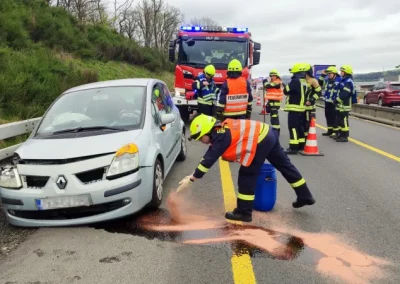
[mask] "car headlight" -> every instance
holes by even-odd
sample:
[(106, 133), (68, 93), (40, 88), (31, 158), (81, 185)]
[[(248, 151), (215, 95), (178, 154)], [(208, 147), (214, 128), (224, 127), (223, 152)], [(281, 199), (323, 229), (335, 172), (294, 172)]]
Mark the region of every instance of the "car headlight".
[(7, 166), (6, 168), (1, 169), (0, 176), (0, 187), (11, 189), (18, 189), (22, 188), (22, 183), (21, 178), (16, 167), (11, 166)]
[(107, 179), (112, 179), (124, 176), (130, 174), (134, 172), (138, 169), (139, 165), (139, 158), (138, 147), (134, 144), (127, 144), (119, 149), (116, 153), (114, 157), (106, 175)]

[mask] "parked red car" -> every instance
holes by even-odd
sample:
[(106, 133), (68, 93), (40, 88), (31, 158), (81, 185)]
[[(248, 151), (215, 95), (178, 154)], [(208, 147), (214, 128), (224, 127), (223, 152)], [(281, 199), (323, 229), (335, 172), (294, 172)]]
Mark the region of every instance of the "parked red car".
[(364, 104), (378, 104), (378, 106), (388, 106), (390, 107), (400, 105), (400, 82), (380, 82), (370, 89), (370, 91), (365, 94), (364, 99)]

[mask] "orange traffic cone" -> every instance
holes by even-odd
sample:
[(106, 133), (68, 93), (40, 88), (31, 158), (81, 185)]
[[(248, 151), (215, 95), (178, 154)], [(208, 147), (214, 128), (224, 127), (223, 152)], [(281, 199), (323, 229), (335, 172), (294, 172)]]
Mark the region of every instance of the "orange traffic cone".
[(317, 139), (316, 130), (315, 119), (314, 117), (311, 119), (309, 132), (307, 137), (306, 144), (304, 150), (298, 152), (302, 155), (305, 156), (324, 156), (324, 155), (321, 151), (320, 153), (318, 147), (317, 143)]
[(260, 106), (261, 105), (261, 101), (260, 98), (257, 98), (257, 106)]
[(266, 110), (266, 109), (265, 105), (262, 109), (262, 112), (261, 110), (260, 115), (264, 115), (268, 114)]

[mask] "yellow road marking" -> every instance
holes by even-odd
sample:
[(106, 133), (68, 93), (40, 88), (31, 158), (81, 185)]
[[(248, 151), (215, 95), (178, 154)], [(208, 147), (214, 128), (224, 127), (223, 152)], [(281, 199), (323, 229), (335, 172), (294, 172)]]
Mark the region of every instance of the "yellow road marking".
[[(398, 162), (400, 162), (400, 157), (394, 156), (396, 155), (391, 154), (379, 149), (364, 143), (355, 139), (351, 138), (348, 140), (356, 144), (374, 152)], [(317, 127), (324, 130), (327, 130), (327, 128), (318, 124), (316, 124)]]
[[(239, 256), (235, 254), (232, 255), (231, 260), (233, 279), (235, 284), (251, 284), (256, 283), (256, 281), (250, 256), (248, 253), (241, 251), (241, 255)], [(221, 159), (219, 159), (220, 172), (221, 178), (224, 201), (225, 209), (227, 211), (232, 211), (236, 206), (236, 195), (233, 182), (229, 164), (228, 162)], [(228, 221), (237, 224), (242, 224), (242, 222)]]

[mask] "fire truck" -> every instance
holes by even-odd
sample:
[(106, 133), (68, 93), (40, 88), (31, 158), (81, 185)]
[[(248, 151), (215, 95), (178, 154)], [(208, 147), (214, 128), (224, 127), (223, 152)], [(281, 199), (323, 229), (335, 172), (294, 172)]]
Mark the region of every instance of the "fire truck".
[(188, 121), (191, 113), (197, 109), (197, 100), (193, 98), (194, 92), (192, 89), (192, 84), (194, 80), (203, 70), (206, 65), (213, 64), (216, 70), (214, 78), (217, 87), (220, 87), (226, 78), (227, 68), (228, 63), (233, 59), (237, 59), (242, 62), (243, 69), (242, 76), (251, 81), (251, 67), (260, 63), (260, 56), (261, 44), (253, 41), (251, 35), (247, 28), (229, 27), (210, 27), (188, 26), (182, 26), (178, 32), (175, 39), (171, 40), (169, 46), (169, 61), (176, 63), (174, 90), (171, 95), (174, 103), (179, 109), (183, 120)]

